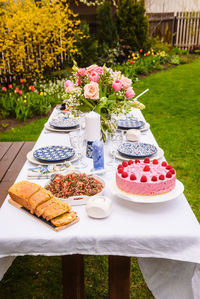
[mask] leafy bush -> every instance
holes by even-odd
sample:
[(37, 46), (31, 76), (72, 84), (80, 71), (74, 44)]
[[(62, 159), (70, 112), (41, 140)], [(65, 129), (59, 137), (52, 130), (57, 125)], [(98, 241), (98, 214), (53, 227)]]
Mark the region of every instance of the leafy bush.
[(97, 52), (98, 42), (90, 35), (89, 26), (86, 22), (81, 22), (80, 27), (80, 29), (83, 35), (76, 35), (76, 45), (78, 49), (79, 53), (80, 54), (77, 54), (75, 58), (79, 65), (82, 67), (93, 64), (94, 63), (97, 56)]
[(167, 53), (171, 52), (172, 48), (172, 45), (168, 43), (164, 42), (164, 39), (154, 38), (152, 38), (151, 41), (151, 45), (155, 52), (161, 51), (159, 52), (162, 52), (163, 51)]
[(77, 17), (69, 8), (67, 3), (63, 4), (59, 1), (41, 0), (38, 5), (34, 1), (28, 0), (6, 0), (4, 6), (0, 7), (0, 62), (0, 70), (4, 79), (8, 79), (5, 77), (14, 77), (16, 82), (17, 78), (23, 77), (31, 81), (35, 78), (42, 78), (44, 71), (53, 67), (58, 68), (59, 66), (57, 59), (64, 50), (69, 56), (78, 52), (77, 48), (75, 44), (75, 36), (79, 31), (78, 26), (80, 22)]
[(97, 63), (101, 65), (102, 65), (106, 62), (107, 65), (113, 64), (117, 61), (119, 54), (119, 39), (116, 25), (112, 17), (111, 3), (109, 1), (105, 1), (103, 4), (97, 7), (97, 30), (98, 48), (98, 52)]
[(102, 5), (98, 6), (97, 11), (97, 36), (99, 44), (99, 48), (102, 44), (106, 44), (109, 48), (115, 48), (119, 39), (118, 35), (117, 30), (116, 24), (113, 22), (111, 10), (111, 4), (109, 1), (105, 1)]
[(187, 55), (188, 54), (188, 50), (186, 49), (181, 49), (177, 47), (174, 47), (172, 50), (172, 52), (176, 55)]
[(121, 42), (127, 45), (131, 46), (132, 50), (144, 49), (145, 50), (149, 48), (148, 31), (148, 22), (147, 17), (143, 14), (145, 14), (144, 1), (142, 0), (137, 1), (129, 0), (122, 0), (119, 4), (117, 11), (117, 18), (118, 30), (120, 38)]

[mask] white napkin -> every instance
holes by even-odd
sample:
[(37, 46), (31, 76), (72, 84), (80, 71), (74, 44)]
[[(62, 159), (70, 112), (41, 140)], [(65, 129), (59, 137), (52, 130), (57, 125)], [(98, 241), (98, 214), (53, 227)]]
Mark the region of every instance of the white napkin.
[(69, 170), (73, 169), (73, 167), (70, 162), (65, 161), (62, 165), (48, 165), (46, 166), (40, 165), (36, 167), (30, 168), (28, 169), (27, 176), (28, 179), (46, 179), (50, 178), (52, 174), (61, 173), (67, 171), (65, 170)]

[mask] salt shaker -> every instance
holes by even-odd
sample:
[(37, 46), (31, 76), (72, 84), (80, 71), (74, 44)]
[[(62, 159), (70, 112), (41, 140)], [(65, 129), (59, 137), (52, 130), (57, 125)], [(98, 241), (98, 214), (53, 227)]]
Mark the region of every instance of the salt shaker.
[(104, 149), (103, 142), (99, 140), (97, 140), (93, 142), (93, 166), (94, 170), (96, 170), (103, 169), (104, 167)]

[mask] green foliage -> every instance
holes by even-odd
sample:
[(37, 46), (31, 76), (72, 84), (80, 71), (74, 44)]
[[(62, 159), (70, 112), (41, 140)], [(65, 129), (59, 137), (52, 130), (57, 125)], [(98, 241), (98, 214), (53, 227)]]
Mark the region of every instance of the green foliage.
[(35, 93), (31, 92), (27, 93), (25, 93), (21, 95), (20, 95), (13, 93), (14, 94), (9, 93), (1, 94), (0, 109), (0, 114), (1, 118), (12, 117), (13, 117), (19, 120), (24, 120), (24, 122), (27, 118), (31, 118), (36, 115), (45, 115), (49, 112), (51, 108), (51, 104), (54, 104), (52, 100), (52, 99), (47, 96), (41, 96)]
[(99, 47), (98, 52), (99, 50), (99, 55), (96, 60), (96, 63), (99, 65), (104, 65), (106, 61), (106, 65), (108, 66), (115, 65), (118, 61), (119, 57), (121, 54), (120, 48), (118, 43), (115, 48), (111, 48), (105, 43), (104, 43)]
[(97, 36), (99, 44), (99, 47), (105, 43), (109, 48), (114, 48), (116, 45), (118, 41), (118, 36), (116, 24), (113, 22), (112, 18), (111, 9), (111, 5), (110, 1), (106, 1), (100, 6), (98, 6), (97, 11)]
[(158, 37), (156, 38), (151, 38), (150, 41), (151, 45), (155, 52), (161, 51), (161, 52), (163, 51), (167, 53), (170, 53), (172, 49), (172, 48), (171, 44), (168, 43), (163, 40), (165, 39), (159, 39)]
[(200, 55), (200, 50), (198, 49), (193, 51), (195, 52), (193, 53)]
[(172, 50), (172, 52), (176, 55), (187, 55), (188, 54), (188, 50), (186, 49), (181, 49), (177, 47), (174, 47)]
[(160, 58), (156, 56), (150, 56), (143, 58), (136, 61), (135, 66), (134, 64), (135, 72), (138, 74), (146, 74), (150, 73), (154, 70), (158, 70), (162, 69)]
[(186, 60), (182, 57), (179, 55), (172, 55), (170, 61), (171, 64), (176, 65), (182, 64), (186, 63)]
[(112, 15), (111, 4), (109, 1), (105, 1), (102, 5), (98, 6), (97, 11), (97, 30), (98, 48), (98, 52), (97, 63), (101, 65), (102, 65), (106, 62), (107, 65), (113, 64), (116, 62), (119, 55), (119, 38), (117, 30), (116, 24), (113, 20)]
[[(4, 91), (0, 91), (0, 117), (2, 118), (13, 117), (19, 120), (25, 120), (34, 116), (39, 115), (46, 115), (50, 110), (54, 106), (62, 101), (62, 96), (65, 92), (64, 91), (64, 81), (66, 80), (60, 81), (57, 80), (54, 84), (51, 80), (47, 83), (43, 82), (44, 83), (35, 83), (36, 88), (33, 86), (29, 86), (30, 90), (23, 84), (17, 86), (17, 88), (14, 84), (9, 88), (3, 87)], [(32, 92), (31, 87), (33, 90)]]
[(142, 0), (137, 1), (129, 0), (121, 0), (117, 10), (117, 16), (118, 30), (120, 38), (124, 43), (131, 46), (132, 50), (136, 50), (141, 49), (145, 50), (149, 48), (148, 33), (148, 21), (144, 14), (145, 14), (144, 1)]
[(97, 51), (98, 43), (90, 34), (89, 26), (86, 22), (82, 22), (80, 25), (80, 31), (84, 34), (80, 36), (80, 35), (75, 36), (77, 41), (76, 44), (80, 54), (76, 55), (76, 57), (75, 58), (78, 63), (79, 66), (82, 67), (90, 65), (94, 63), (96, 59), (97, 55)]

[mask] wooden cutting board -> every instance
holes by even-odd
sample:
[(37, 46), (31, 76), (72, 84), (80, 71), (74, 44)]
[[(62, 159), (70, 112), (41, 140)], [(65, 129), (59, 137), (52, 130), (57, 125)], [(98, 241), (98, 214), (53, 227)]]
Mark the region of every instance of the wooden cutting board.
[(30, 211), (14, 201), (10, 198), (9, 197), (8, 201), (10, 204), (18, 209), (34, 218), (37, 221), (41, 222), (50, 228), (57, 232), (58, 232), (76, 223), (80, 220), (78, 216), (71, 222), (65, 225), (58, 227), (57, 227), (50, 222), (41, 217), (38, 217), (37, 215), (30, 213)]

